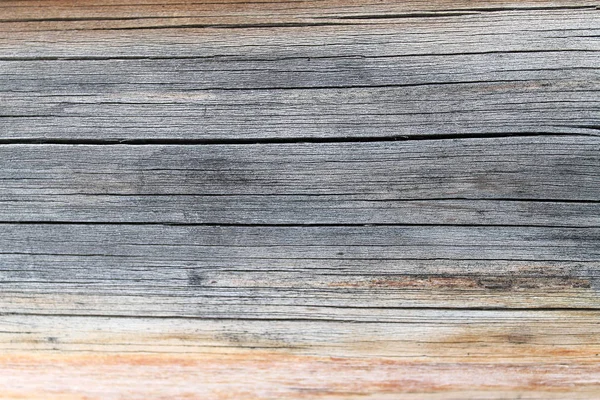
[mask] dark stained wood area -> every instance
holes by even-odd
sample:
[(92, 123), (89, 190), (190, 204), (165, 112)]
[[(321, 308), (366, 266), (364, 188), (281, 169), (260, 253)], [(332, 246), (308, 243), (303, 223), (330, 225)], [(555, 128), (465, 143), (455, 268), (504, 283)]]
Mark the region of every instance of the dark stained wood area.
[(287, 0), (136, 0), (18, 0), (0, 2), (0, 399), (590, 399), (600, 399), (600, 2), (576, 0)]

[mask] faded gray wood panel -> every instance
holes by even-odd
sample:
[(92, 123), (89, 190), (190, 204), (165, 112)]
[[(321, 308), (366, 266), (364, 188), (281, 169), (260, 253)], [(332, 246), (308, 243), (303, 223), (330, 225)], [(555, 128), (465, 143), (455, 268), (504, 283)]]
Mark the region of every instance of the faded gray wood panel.
[(153, 252), (160, 257), (184, 260), (231, 258), (287, 258), (291, 259), (316, 258), (434, 259), (438, 258), (461, 259), (476, 259), (596, 261), (600, 250), (597, 245), (599, 228), (501, 227), (439, 226), (292, 227), (256, 226), (239, 226), (105, 225), (3, 224), (1, 249), (3, 253), (45, 253), (82, 255), (151, 257)]
[[(516, 134), (525, 133), (579, 133), (597, 136), (600, 117), (598, 98), (600, 11), (587, 1), (566, 8), (558, 6), (543, 13), (536, 9), (476, 9), (446, 13), (378, 18), (376, 5), (371, 17), (333, 6), (331, 21), (319, 11), (318, 18), (310, 12), (303, 18), (301, 8), (293, 10), (300, 26), (289, 25), (284, 8), (272, 16), (280, 26), (248, 26), (229, 23), (213, 27), (194, 24), (194, 18), (218, 20), (218, 10), (203, 10), (182, 25), (178, 18), (166, 19), (162, 24), (164, 35), (150, 44), (143, 39), (150, 28), (139, 29), (146, 23), (156, 28), (157, 20), (127, 16), (97, 16), (101, 24), (115, 24), (107, 30), (94, 30), (94, 20), (78, 20), (77, 13), (68, 21), (60, 21), (60, 12), (41, 8), (40, 12), (51, 14), (29, 22), (19, 20), (11, 22), (10, 13), (0, 25), (0, 101), (4, 104), (0, 124), (3, 139), (90, 140), (180, 139), (185, 140), (232, 140), (276, 138), (309, 138)], [(220, 10), (235, 20), (249, 16), (227, 10)], [(16, 32), (10, 25), (31, 26), (33, 30)], [(382, 6), (403, 9), (417, 6), (412, 4)], [(322, 25), (316, 29), (306, 18)], [(74, 33), (63, 25), (74, 24)]]
[[(596, 228), (425, 226), (329, 227), (110, 225), (3, 224), (0, 238), (3, 286), (6, 294), (1, 307), (8, 312), (31, 312), (31, 300), (38, 299), (32, 309), (46, 312), (103, 315), (168, 315), (234, 318), (251, 317), (312, 318), (308, 307), (315, 311), (314, 318), (347, 314), (346, 307), (521, 307), (534, 299), (533, 307), (596, 307), (600, 230)], [(322, 314), (315, 312), (323, 306)]]
[[(3, 255), (1, 259), (6, 265), (2, 272), (4, 293), (0, 303), (5, 312), (11, 314), (37, 314), (61, 316), (83, 315), (94, 316), (162, 317), (227, 319), (330, 320), (348, 321), (357, 318), (359, 310), (364, 320), (386, 322), (388, 314), (398, 309), (427, 309), (432, 308), (474, 310), (481, 309), (528, 310), (561, 309), (566, 313), (598, 308), (598, 262), (518, 261), (418, 261), (384, 260), (380, 262), (355, 260), (345, 261), (257, 260), (247, 263), (238, 259), (211, 261), (139, 259), (133, 260), (129, 257), (113, 257), (99, 261), (97, 256), (62, 256), (39, 254), (34, 256)], [(434, 273), (455, 269), (458, 273)]]
[(0, 221), (94, 222), (145, 222), (227, 224), (458, 224), (485, 225), (600, 226), (600, 176), (597, 172), (600, 164), (600, 141), (594, 138), (548, 137), (505, 138), (371, 143), (337, 143), (182, 146), (165, 145), (137, 146), (8, 145), (0, 147), (0, 177), (2, 181)]
[(600, 9), (597, 1), (530, 0), (340, 1), (161, 1), (83, 0), (73, 3), (52, 0), (0, 2), (0, 397), (19, 398), (375, 398), (545, 398), (596, 399), (600, 387), (598, 312), (600, 308)]
[(510, 138), (363, 143), (277, 144), (194, 146), (150, 146), (10, 145), (0, 147), (0, 171), (5, 193), (41, 195), (87, 194), (168, 195), (362, 195), (377, 199), (419, 200), (444, 198), (495, 199), (597, 201), (599, 192), (600, 139), (584, 137), (529, 137)]
[(296, 194), (288, 195), (147, 195), (125, 194), (110, 195), (100, 194), (51, 194), (9, 193), (0, 195), (0, 216), (2, 221), (15, 222), (58, 222), (163, 223), (204, 224), (242, 224), (283, 225), (287, 224), (308, 225), (391, 224), (510, 225), (591, 227), (600, 225), (600, 203), (563, 200), (536, 200), (444, 199), (438, 200), (376, 199), (377, 195), (320, 195), (316, 196)]

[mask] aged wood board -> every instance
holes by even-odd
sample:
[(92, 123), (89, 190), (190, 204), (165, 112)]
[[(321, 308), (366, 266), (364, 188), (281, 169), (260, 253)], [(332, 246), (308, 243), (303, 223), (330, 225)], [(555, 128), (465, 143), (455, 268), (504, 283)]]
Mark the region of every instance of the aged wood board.
[(0, 2), (0, 399), (600, 399), (600, 3), (596, 0), (287, 0), (78, 0), (8, 0)]

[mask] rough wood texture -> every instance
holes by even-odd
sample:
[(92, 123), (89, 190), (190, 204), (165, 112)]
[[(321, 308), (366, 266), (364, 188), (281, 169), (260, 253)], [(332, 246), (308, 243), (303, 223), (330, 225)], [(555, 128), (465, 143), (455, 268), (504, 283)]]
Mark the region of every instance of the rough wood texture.
[(600, 2), (533, 0), (333, 1), (195, 1), (1, 1), (0, 7), (0, 399), (595, 399), (600, 398)]

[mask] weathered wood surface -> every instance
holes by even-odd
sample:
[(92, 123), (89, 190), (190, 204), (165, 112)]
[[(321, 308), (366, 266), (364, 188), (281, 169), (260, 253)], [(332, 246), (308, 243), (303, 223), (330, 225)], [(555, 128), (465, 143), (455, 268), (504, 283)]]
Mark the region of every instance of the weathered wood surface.
[(421, 2), (337, 2), (331, 1), (279, 2), (214, 2), (210, 4), (134, 5), (79, 2), (77, 7), (48, 2), (4, 3), (0, 34), (0, 57), (3, 139), (124, 140), (192, 139), (197, 140), (281, 138), (387, 137), (451, 135), (484, 135), (514, 133), (567, 133), (598, 135), (598, 79), (600, 19), (595, 1), (560, 2), (538, 1), (455, 2), (438, 0), (425, 5)]
[(0, 146), (1, 220), (9, 222), (141, 222), (227, 224), (462, 224), (473, 225), (600, 226), (600, 177), (597, 173), (600, 162), (600, 141), (593, 137), (536, 136), (530, 137), (361, 143), (250, 144), (238, 145), (8, 145)]
[(308, 398), (331, 399), (598, 399), (600, 389), (600, 2), (535, 0), (429, 1), (182, 1), (51, 0), (0, 2), (0, 398), (89, 399), (255, 399)]

